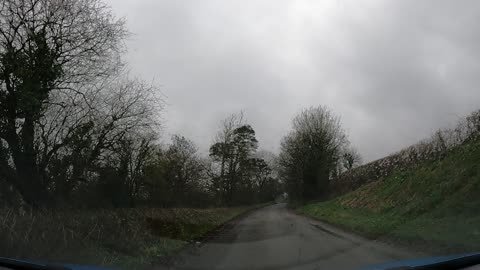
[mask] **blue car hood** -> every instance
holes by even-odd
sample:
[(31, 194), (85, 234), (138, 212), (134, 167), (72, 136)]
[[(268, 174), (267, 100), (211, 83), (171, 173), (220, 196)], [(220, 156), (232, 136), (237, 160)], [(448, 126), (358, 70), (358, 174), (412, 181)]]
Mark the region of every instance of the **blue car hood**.
[(445, 256), (437, 257), (426, 258), (413, 260), (399, 261), (389, 263), (381, 264), (360, 269), (363, 270), (382, 270), (393, 269), (401, 267), (419, 267), (426, 266), (434, 264), (446, 262), (458, 259), (467, 258), (467, 257), (476, 256), (480, 255), (480, 253), (469, 253), (465, 254), (461, 254)]
[(33, 266), (42, 267), (46, 267), (50, 266), (54, 267), (59, 268), (63, 267), (70, 270), (117, 270), (113, 268), (112, 268), (93, 266), (77, 265), (73, 264), (53, 263), (47, 263), (39, 262), (24, 260), (20, 260), (0, 257), (0, 261), (7, 260), (5, 261), (15, 262), (23, 264), (27, 264)]

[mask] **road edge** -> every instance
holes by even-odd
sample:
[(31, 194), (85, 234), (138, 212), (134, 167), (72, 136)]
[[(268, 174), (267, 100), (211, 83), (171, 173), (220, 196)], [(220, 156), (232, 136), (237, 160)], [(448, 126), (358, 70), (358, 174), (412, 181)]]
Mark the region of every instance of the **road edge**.
[[(406, 244), (400, 241), (385, 235), (372, 235), (364, 233), (363, 232), (351, 229), (341, 224), (337, 224), (311, 216), (299, 212), (295, 209), (289, 208), (288, 210), (292, 213), (308, 220), (311, 226), (315, 227), (318, 229), (335, 236), (347, 239), (358, 244), (362, 242), (374, 244), (378, 245), (382, 245), (389, 249), (396, 250), (403, 253), (418, 253), (419, 257), (429, 257), (439, 255), (425, 249), (422, 247), (417, 247), (413, 248), (411, 244)], [(379, 250), (379, 251), (390, 255), (394, 255), (393, 253), (387, 250)], [(357, 238), (354, 242), (350, 238), (350, 237)]]
[(276, 204), (276, 202), (270, 202), (253, 206), (247, 209), (238, 215), (235, 216), (223, 223), (217, 226), (208, 232), (204, 235), (187, 243), (173, 252), (172, 254), (163, 256), (161, 259), (155, 262), (155, 266), (166, 267), (169, 269), (175, 264), (179, 254), (202, 246), (209, 241), (213, 239), (217, 236), (222, 232), (231, 228), (239, 221), (254, 212), (269, 206)]

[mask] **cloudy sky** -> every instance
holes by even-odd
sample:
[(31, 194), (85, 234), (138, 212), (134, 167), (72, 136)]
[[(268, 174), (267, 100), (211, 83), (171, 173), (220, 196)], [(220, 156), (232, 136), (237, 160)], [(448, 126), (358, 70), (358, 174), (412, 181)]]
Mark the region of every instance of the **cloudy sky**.
[(230, 114), (243, 110), (256, 131), (261, 147), (267, 150), (277, 151), (280, 140), (289, 130), (291, 118), (303, 108), (315, 105), (326, 105), (340, 115), (351, 140), (367, 161), (381, 157), (424, 138), (439, 128), (451, 126), (461, 117), (480, 107), (480, 1), (401, 0), (393, 1), (326, 0), (299, 1), (265, 0), (237, 1), (215, 0), (107, 0), (117, 15), (126, 18), (129, 30), (134, 34), (129, 40), (127, 60), (133, 73), (160, 86), (168, 104), (165, 111), (165, 137), (178, 132), (193, 140), (206, 152), (221, 120)]

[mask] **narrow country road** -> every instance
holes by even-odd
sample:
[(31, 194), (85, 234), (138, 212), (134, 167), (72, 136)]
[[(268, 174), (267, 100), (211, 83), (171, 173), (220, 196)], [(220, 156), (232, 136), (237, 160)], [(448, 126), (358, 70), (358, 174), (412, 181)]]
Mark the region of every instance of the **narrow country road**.
[(375, 264), (398, 260), (415, 258), (421, 255), (394, 248), (385, 244), (370, 240), (344, 232), (326, 224), (297, 215), (289, 211), (284, 204), (277, 204), (257, 210), (240, 220), (231, 228), (224, 231), (209, 241), (195, 248), (191, 248), (184, 251), (177, 257), (175, 265), (172, 269), (312, 269), (356, 269)]

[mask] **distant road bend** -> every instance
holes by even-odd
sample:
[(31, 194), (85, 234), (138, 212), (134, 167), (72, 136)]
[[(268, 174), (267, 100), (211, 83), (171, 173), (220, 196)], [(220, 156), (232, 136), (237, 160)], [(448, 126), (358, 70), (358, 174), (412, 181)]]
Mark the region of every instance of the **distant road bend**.
[(287, 209), (285, 204), (276, 204), (255, 211), (241, 219), (231, 228), (222, 232), (211, 240), (202, 244), (198, 247), (185, 250), (178, 257), (172, 269), (273, 269), (356, 269), (375, 264), (418, 257), (418, 255), (381, 243), (350, 234), (323, 223), (294, 214)]

